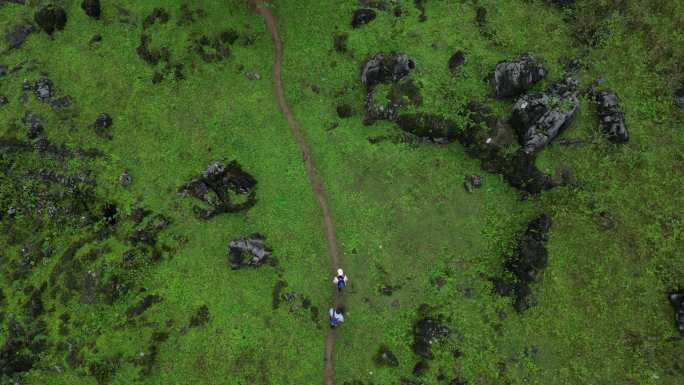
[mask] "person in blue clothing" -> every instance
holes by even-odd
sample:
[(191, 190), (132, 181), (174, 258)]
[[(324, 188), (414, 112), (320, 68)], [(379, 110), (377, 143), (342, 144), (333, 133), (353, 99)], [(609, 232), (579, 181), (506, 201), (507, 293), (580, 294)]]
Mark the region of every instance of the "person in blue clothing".
[(333, 283), (337, 286), (338, 290), (338, 291), (342, 291), (342, 289), (346, 287), (346, 284), (348, 280), (347, 276), (346, 276), (341, 268), (340, 267), (337, 271), (337, 275), (333, 278)]
[(330, 322), (331, 328), (333, 328), (337, 327), (340, 323), (344, 322), (344, 317), (342, 313), (342, 309), (340, 308), (334, 309), (336, 308), (330, 308), (329, 312), (330, 318)]

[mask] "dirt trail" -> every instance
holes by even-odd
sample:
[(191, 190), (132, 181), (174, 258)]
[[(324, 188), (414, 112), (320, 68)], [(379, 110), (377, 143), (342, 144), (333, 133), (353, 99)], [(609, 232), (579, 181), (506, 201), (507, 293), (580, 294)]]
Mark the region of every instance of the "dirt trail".
[[(248, 0), (252, 7), (263, 17), (274, 42), (273, 75), (273, 85), (278, 104), (282, 112), (285, 116), (301, 151), (309, 180), (323, 215), (323, 229), (326, 237), (333, 273), (340, 265), (340, 255), (334, 227), (330, 211), (328, 206), (326, 193), (318, 177), (310, 149), (301, 131), (301, 127), (294, 117), (285, 99), (281, 75), (283, 56), (283, 44), (279, 36), (276, 20), (269, 8), (263, 5), (261, 0)], [(334, 370), (332, 356), (336, 333), (332, 328), (325, 338), (325, 356), (324, 385), (334, 385)], [(341, 298), (333, 286), (335, 307), (341, 305)]]

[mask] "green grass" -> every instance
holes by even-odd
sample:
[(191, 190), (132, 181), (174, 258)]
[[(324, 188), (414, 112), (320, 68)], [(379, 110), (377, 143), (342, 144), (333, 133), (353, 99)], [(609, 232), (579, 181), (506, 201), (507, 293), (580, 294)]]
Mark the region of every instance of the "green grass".
[[(673, 106), (665, 72), (677, 70), (666, 52), (654, 71), (648, 37), (672, 33), (662, 45), (677, 47), (674, 16), (669, 22), (643, 17), (652, 28), (645, 34), (633, 32), (636, 11), (605, 13), (611, 32), (596, 48), (586, 48), (572, 39), (577, 23), (586, 22), (586, 2), (579, 2), (576, 21), (563, 21), (569, 13), (536, 1), (478, 1), (488, 12), (485, 31), (474, 25), (475, 7), (467, 1), (427, 1), (427, 21), (421, 24), (412, 1), (402, 1), (403, 17), (380, 11), (376, 20), (354, 31), (349, 24), (357, 1), (279, 2), (272, 4), (285, 45), (283, 77), (290, 106), (301, 124), (328, 194), (350, 284), (345, 294), (348, 311), (335, 343), (336, 380), (390, 385), (409, 377), (418, 357), (411, 352), (412, 330), (420, 304), (431, 304), (453, 332), (447, 340), (431, 348), (436, 356), (422, 382), (437, 385), (439, 373), (475, 384), (679, 384), (684, 377), (682, 341), (667, 342), (675, 332), (665, 293), (684, 282), (681, 183), (683, 135), (680, 110)], [(197, 1), (191, 7), (203, 9), (207, 15), (189, 26), (177, 26), (180, 1), (122, 2), (136, 24), (123, 24), (114, 3), (103, 2), (103, 21), (88, 20), (77, 1), (64, 1), (69, 17), (66, 29), (52, 37), (33, 33), (23, 47), (0, 56), (0, 64), (36, 63), (0, 80), (0, 93), (11, 100), (0, 112), (0, 136), (26, 139), (21, 117), (26, 109), (43, 114), (49, 140), (71, 146), (96, 147), (107, 155), (95, 161), (71, 161), (65, 169), (94, 168), (99, 199), (117, 202), (122, 217), (139, 205), (172, 218), (172, 226), (160, 234), (160, 243), (171, 247), (160, 262), (131, 272), (136, 287), (115, 305), (78, 303), (78, 294), (65, 306), (44, 294), (50, 347), (26, 377), (26, 384), (96, 384), (90, 364), (121, 356), (109, 384), (314, 384), (322, 382), (326, 311), (330, 303), (329, 262), (318, 208), (304, 170), (301, 154), (275, 102), (271, 87), (272, 44), (261, 19), (240, 1)], [(536, 164), (550, 174), (565, 166), (574, 172), (580, 187), (561, 187), (525, 200), (498, 175), (488, 174), (457, 145), (369, 143), (367, 137), (398, 133), (390, 122), (362, 125), (364, 91), (358, 76), (364, 59), (378, 52), (405, 52), (418, 63), (411, 77), (421, 88), (423, 103), (417, 110), (456, 118), (468, 100), (485, 100), (489, 93), (484, 79), (496, 63), (530, 51), (551, 73), (535, 90), (563, 77), (559, 59), (579, 57), (588, 66), (577, 75), (583, 89), (597, 78), (619, 94), (632, 140), (625, 146), (613, 146), (600, 134), (594, 107), (584, 99), (576, 122), (561, 136), (585, 140), (584, 147), (550, 145)], [(537, 304), (521, 315), (514, 312), (509, 299), (493, 295), (490, 278), (501, 274), (503, 259), (528, 221), (539, 212), (550, 212), (554, 220), (549, 243), (549, 266), (532, 288)], [(179, 187), (217, 159), (235, 159), (258, 180), (257, 205), (245, 212), (201, 221), (192, 215), (193, 199), (176, 193)], [(68, 245), (90, 229), (52, 229), (28, 238), (39, 243), (49, 234), (55, 253), (23, 281), (7, 282), (7, 264), (0, 285), (7, 298), (0, 342), (4, 342), (10, 312), (21, 314), (27, 285), (41, 286)], [(172, 63), (183, 63), (185, 80), (175, 81), (172, 76), (153, 86), (152, 75), (164, 67), (146, 65), (136, 54), (145, 15), (162, 6), (172, 15), (169, 23), (148, 28), (153, 47), (169, 47)], [(266, 235), (280, 266), (234, 271), (227, 266), (227, 241), (257, 231)], [(76, 106), (58, 115), (31, 95), (26, 106), (18, 102), (23, 78), (35, 80), (42, 71), (50, 75), (60, 95), (72, 95)], [(214, 36), (232, 27), (241, 35), (227, 60), (207, 65), (191, 48), (200, 35)], [(119, 271), (131, 224), (122, 220), (116, 232), (100, 243), (113, 249), (96, 262), (104, 271)], [(272, 309), (272, 289), (280, 278), (288, 283), (284, 291), (304, 295), (322, 312), (318, 324), (297, 302)], [(0, 8), (0, 30), (31, 17), (33, 8), (11, 4)], [(145, 357), (154, 331), (168, 332), (150, 374), (144, 376), (140, 353)], [(150, 292), (164, 298), (131, 324), (126, 323), (125, 311)], [(88, 127), (102, 111), (114, 117), (113, 140), (101, 139)], [(64, 340), (83, 348), (83, 365), (71, 369), (56, 345)], [(399, 358), (399, 368), (377, 368), (371, 359), (383, 343)], [(183, 331), (194, 311), (205, 303), (211, 312), (208, 325)], [(484, 186), (470, 195), (462, 187), (464, 175), (484, 175)], [(1, 238), (3, 261), (18, 261), (20, 246)], [(455, 77), (446, 68), (449, 57), (461, 49), (467, 58)], [(514, 101), (487, 101), (501, 118), (509, 115)], [(43, 167), (60, 162), (23, 154), (26, 167)], [(348, 32), (348, 52), (334, 51), (333, 35)], [(615, 218), (615, 229), (601, 230), (597, 216), (605, 210)], [(70, 313), (69, 337), (59, 336), (59, 314)], [(135, 182), (127, 189), (117, 182), (123, 169), (130, 169)], [(355, 115), (340, 120), (335, 107), (349, 102)], [(390, 297), (379, 293), (384, 285), (399, 286)], [(248, 81), (245, 71), (258, 71), (262, 80)], [(88, 43), (95, 33), (104, 38), (97, 48)]]

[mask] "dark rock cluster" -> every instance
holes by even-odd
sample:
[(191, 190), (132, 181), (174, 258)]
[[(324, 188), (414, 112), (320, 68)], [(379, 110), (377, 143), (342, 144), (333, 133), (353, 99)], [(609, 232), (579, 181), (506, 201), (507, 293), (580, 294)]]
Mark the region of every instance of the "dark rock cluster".
[(668, 295), (668, 298), (673, 308), (675, 321), (677, 327), (680, 332), (684, 333), (684, 291), (680, 291), (676, 292), (673, 292)]
[(435, 143), (444, 144), (452, 142), (460, 137), (461, 131), (456, 123), (453, 121), (431, 113), (417, 112), (419, 113), (408, 113), (399, 115), (396, 119), (396, 125), (404, 131), (422, 138), (426, 138)]
[[(256, 180), (249, 174), (243, 170), (236, 160), (226, 164), (220, 161), (216, 161), (209, 165), (199, 178), (195, 178), (180, 188), (180, 192), (197, 198), (211, 207), (207, 208), (196, 206), (192, 209), (196, 216), (202, 219), (209, 219), (218, 214), (242, 211), (252, 207), (256, 202)], [(234, 202), (240, 195), (245, 197), (244, 201), (239, 203)]]
[(266, 237), (260, 234), (256, 233), (248, 236), (230, 241), (228, 246), (229, 262), (231, 269), (237, 269), (248, 266), (255, 267), (259, 266), (266, 262), (272, 253), (272, 250), (265, 245), (265, 241)]
[(353, 28), (358, 28), (373, 21), (377, 16), (375, 11), (371, 9), (358, 9), (353, 11), (351, 24)]
[(63, 30), (67, 22), (67, 14), (63, 8), (52, 4), (48, 4), (37, 11), (34, 16), (35, 21), (43, 31), (50, 35), (59, 30)]
[(112, 135), (109, 129), (110, 129), (113, 124), (113, 120), (109, 114), (105, 113), (101, 113), (96, 119), (95, 121), (91, 126), (95, 133), (100, 137), (108, 139), (112, 139)]
[(500, 99), (516, 96), (528, 90), (536, 83), (544, 78), (547, 73), (546, 69), (540, 64), (539, 65), (531, 55), (526, 54), (515, 60), (502, 61), (497, 64), (495, 70), (490, 76), (490, 83), (492, 87), (494, 96)]
[(30, 111), (26, 111), (21, 121), (26, 125), (27, 131), (27, 137), (30, 139), (35, 139), (42, 133), (44, 128), (43, 123), (43, 118), (39, 115)]
[(514, 307), (518, 313), (530, 308), (529, 296), (531, 292), (530, 284), (536, 280), (541, 272), (547, 265), (548, 253), (546, 247), (548, 236), (552, 221), (548, 215), (543, 214), (530, 221), (526, 230), (519, 239), (515, 253), (505, 262), (504, 269), (512, 275), (514, 279), (500, 278), (494, 280), (495, 290), (498, 294), (514, 297)]
[(413, 340), (412, 349), (414, 353), (426, 359), (433, 359), (434, 355), (431, 350), (431, 345), (437, 341), (448, 336), (450, 332), (448, 328), (441, 323), (439, 317), (435, 317), (427, 316), (416, 321), (413, 327)]
[(95, 19), (99, 19), (101, 15), (101, 7), (100, 0), (82, 0), (81, 7), (88, 16)]
[(529, 154), (536, 153), (546, 147), (549, 143), (572, 123), (579, 109), (579, 102), (577, 98), (576, 82), (572, 79), (568, 79), (563, 83), (553, 83), (544, 93), (536, 92), (530, 92), (520, 97), (514, 106), (511, 121), (512, 126), (517, 131), (520, 143), (524, 152)]
[(607, 89), (606, 91), (598, 92), (595, 96), (599, 118), (603, 132), (609, 140), (615, 143), (625, 143), (629, 140), (629, 136), (625, 124), (624, 114), (620, 110), (616, 93)]

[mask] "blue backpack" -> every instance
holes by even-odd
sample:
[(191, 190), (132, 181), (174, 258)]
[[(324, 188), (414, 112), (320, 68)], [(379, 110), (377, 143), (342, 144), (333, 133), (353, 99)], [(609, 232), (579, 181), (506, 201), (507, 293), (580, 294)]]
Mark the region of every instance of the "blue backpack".
[(344, 276), (338, 276), (337, 278), (338, 280), (337, 285), (338, 289), (341, 289), (345, 287), (346, 286), (344, 278)]

